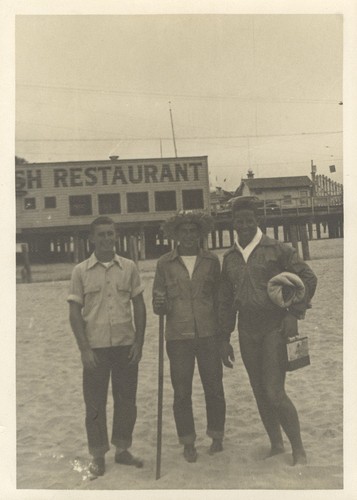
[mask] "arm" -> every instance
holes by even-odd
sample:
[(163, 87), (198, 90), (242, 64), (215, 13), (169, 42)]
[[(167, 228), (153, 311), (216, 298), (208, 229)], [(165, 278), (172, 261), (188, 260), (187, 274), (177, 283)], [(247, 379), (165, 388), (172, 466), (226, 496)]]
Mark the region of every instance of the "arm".
[(303, 282), (305, 287), (305, 295), (303, 301), (289, 307), (289, 312), (299, 319), (304, 319), (305, 315), (306, 309), (310, 307), (310, 302), (315, 292), (317, 284), (317, 278), (315, 274), (311, 269), (297, 254), (296, 250), (288, 247), (288, 252), (284, 252), (284, 270), (297, 274)]
[[(218, 295), (219, 285), (221, 273), (221, 268), (219, 259), (218, 258), (214, 261), (214, 265), (212, 273), (213, 281), (214, 285), (213, 286), (213, 306), (217, 324), (217, 326), (219, 325), (218, 312)], [(217, 331), (215, 335), (219, 336), (219, 331)]]
[(82, 306), (78, 303), (70, 300), (69, 305), (69, 319), (71, 327), (76, 339), (78, 347), (81, 353), (81, 357), (82, 363), (84, 368), (89, 369), (94, 369), (97, 365), (97, 360), (95, 354), (90, 347), (85, 332), (85, 325), (82, 316), (81, 312)]
[(235, 327), (236, 321), (236, 312), (233, 307), (234, 298), (233, 287), (226, 271), (226, 262), (224, 259), (218, 290), (218, 311), (219, 333), (221, 341), (221, 348), (220, 346), (222, 362), (227, 368), (233, 368), (232, 361), (235, 361), (233, 348), (230, 343), (230, 336)]
[(299, 303), (294, 304), (290, 306), (285, 315), (282, 322), (282, 333), (286, 338), (293, 337), (298, 335), (298, 319), (304, 319), (307, 308), (311, 307), (310, 302), (315, 292), (317, 284), (317, 277), (311, 269), (298, 255), (295, 249), (288, 248), (288, 251), (283, 254), (284, 258), (284, 262), (283, 264), (284, 270), (294, 273), (300, 277), (304, 284), (305, 288), (305, 295), (303, 300)]
[(135, 364), (139, 362), (141, 358), (145, 332), (146, 324), (146, 308), (142, 293), (141, 293), (132, 298), (133, 308), (134, 323), (136, 335), (135, 341), (131, 348), (129, 355), (130, 360), (130, 364)]

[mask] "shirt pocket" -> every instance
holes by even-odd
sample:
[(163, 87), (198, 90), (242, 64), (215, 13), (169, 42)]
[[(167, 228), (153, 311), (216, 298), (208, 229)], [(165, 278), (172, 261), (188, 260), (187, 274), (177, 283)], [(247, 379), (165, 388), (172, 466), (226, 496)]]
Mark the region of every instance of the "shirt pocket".
[(88, 285), (84, 287), (84, 307), (86, 311), (90, 312), (91, 309), (99, 304), (100, 300), (101, 291), (101, 287), (98, 285)]
[(122, 303), (127, 303), (130, 301), (131, 297), (131, 290), (128, 288), (126, 288), (121, 285), (117, 285), (117, 293), (119, 301), (124, 302)]

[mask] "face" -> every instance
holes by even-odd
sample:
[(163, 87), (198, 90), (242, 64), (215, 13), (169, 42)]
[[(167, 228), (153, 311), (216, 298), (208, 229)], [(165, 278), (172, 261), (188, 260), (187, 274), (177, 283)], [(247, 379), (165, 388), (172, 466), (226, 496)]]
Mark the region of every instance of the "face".
[(200, 237), (199, 229), (197, 225), (192, 223), (185, 223), (181, 224), (177, 230), (177, 239), (182, 249), (194, 250), (198, 248), (198, 244)]
[(251, 210), (243, 209), (237, 211), (233, 213), (233, 228), (237, 231), (238, 235), (238, 239), (240, 243), (246, 245), (252, 240), (256, 233), (258, 225), (258, 222), (255, 213)]
[(116, 240), (116, 233), (115, 228), (113, 224), (100, 224), (94, 227), (94, 231), (89, 238), (94, 245), (96, 254), (108, 254), (113, 252), (114, 247)]

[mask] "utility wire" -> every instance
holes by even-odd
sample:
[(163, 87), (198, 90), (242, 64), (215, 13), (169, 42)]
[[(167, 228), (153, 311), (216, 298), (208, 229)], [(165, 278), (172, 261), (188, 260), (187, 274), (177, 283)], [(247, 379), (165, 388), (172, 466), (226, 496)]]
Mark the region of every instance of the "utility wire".
[(104, 95), (118, 95), (138, 97), (139, 96), (145, 96), (162, 97), (166, 98), (171, 97), (180, 98), (212, 100), (221, 99), (235, 99), (244, 102), (256, 102), (289, 103), (315, 103), (338, 104), (339, 99), (296, 99), (292, 98), (288, 99), (263, 98), (255, 97), (242, 97), (241, 95), (231, 94), (179, 94), (156, 92), (130, 91), (126, 91), (111, 89), (103, 89), (87, 87), (79, 87), (61, 86), (19, 82), (15, 85), (19, 87), (29, 88), (50, 89), (62, 91), (77, 92), (96, 93)]
[[(99, 142), (128, 141), (150, 141), (167, 140), (171, 140), (170, 137), (153, 137), (149, 138), (139, 137), (126, 137), (100, 138), (56, 139), (16, 139), (16, 142)], [(327, 131), (325, 132), (305, 132), (286, 134), (247, 135), (227, 136), (221, 136), (199, 137), (200, 136), (183, 137), (177, 138), (182, 141), (201, 140), (209, 140), (211, 139), (216, 140), (218, 139), (259, 138), (301, 136), (324, 135), (342, 134), (342, 131)]]

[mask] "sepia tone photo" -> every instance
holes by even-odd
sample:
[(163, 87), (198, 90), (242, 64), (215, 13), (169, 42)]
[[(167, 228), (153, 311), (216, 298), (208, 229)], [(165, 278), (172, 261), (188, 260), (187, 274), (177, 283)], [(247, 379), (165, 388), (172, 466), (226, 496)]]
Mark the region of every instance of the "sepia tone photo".
[(15, 73), (16, 311), (16, 489), (29, 490), (344, 490), (343, 281), (344, 250), (343, 79), (343, 16), (339, 14), (196, 14), (165, 15), (17, 15), (15, 21)]

